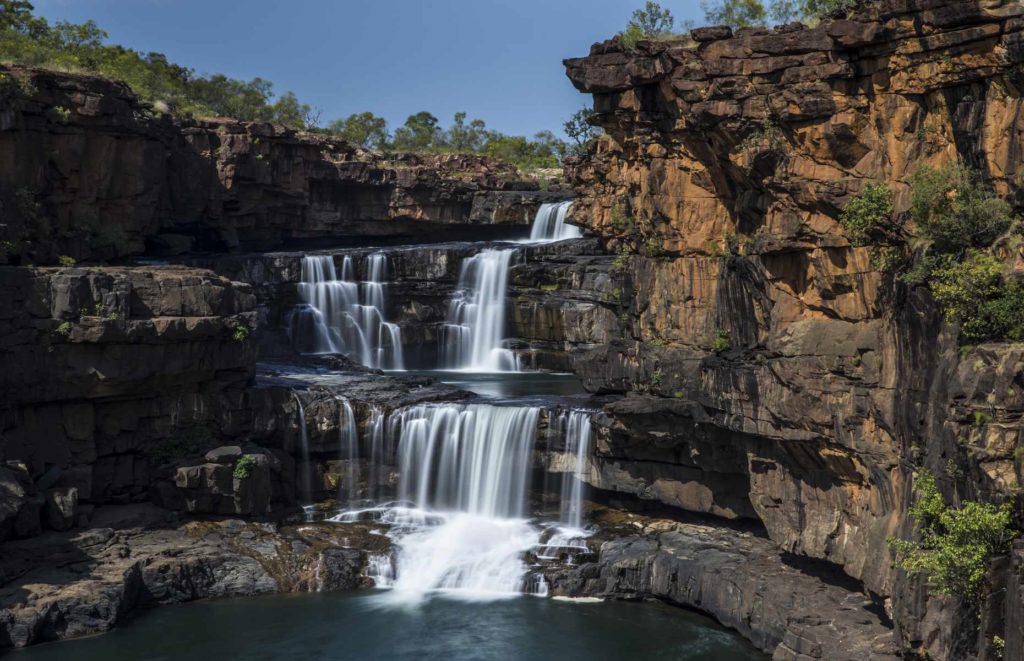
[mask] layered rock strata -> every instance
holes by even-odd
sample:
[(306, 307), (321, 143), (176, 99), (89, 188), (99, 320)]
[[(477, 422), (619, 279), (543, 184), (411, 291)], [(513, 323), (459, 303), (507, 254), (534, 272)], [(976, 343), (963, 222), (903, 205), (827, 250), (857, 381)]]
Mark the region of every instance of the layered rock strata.
[(877, 594), (889, 597), (901, 644), (942, 659), (977, 653), (973, 630), (957, 634), (945, 599), (925, 599), (922, 582), (895, 572), (885, 538), (913, 531), (906, 515), (912, 470), (922, 465), (938, 476), (944, 493), (961, 499), (1000, 500), (1020, 483), (1021, 388), (1020, 346), (992, 344), (961, 352), (925, 290), (909, 288), (871, 265), (868, 248), (853, 247), (837, 221), (843, 204), (870, 182), (885, 183), (893, 190), (898, 213), (910, 207), (909, 178), (918, 166), (959, 159), (981, 170), (1002, 196), (1018, 199), (1023, 11), (1018, 3), (946, 0), (880, 1), (864, 5), (848, 19), (762, 30), (698, 29), (690, 41), (642, 42), (629, 52), (614, 40), (593, 46), (590, 56), (566, 61), (567, 74), (579, 90), (592, 94), (603, 135), (593, 155), (570, 168), (578, 196), (572, 214), (617, 253), (626, 337), (581, 361), (581, 373), (589, 388), (656, 396), (614, 405), (606, 410), (592, 482), (691, 510), (758, 520), (785, 551), (835, 562)]

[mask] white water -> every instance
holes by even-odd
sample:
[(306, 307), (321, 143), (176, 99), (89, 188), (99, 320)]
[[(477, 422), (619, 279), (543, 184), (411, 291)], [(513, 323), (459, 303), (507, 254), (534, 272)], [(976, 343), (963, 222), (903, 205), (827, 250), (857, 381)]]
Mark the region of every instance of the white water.
[(563, 202), (542, 204), (538, 210), (532, 226), (530, 240), (535, 242), (544, 241), (555, 241), (567, 239), (582, 238), (582, 232), (576, 227), (565, 222), (569, 209), (573, 205), (572, 200)]
[(574, 455), (574, 463), (572, 475), (564, 474), (562, 482), (560, 516), (561, 522), (573, 529), (582, 529), (582, 513), (586, 484), (584, 480), (586, 473), (592, 433), (591, 414), (586, 411), (574, 410), (569, 412), (566, 430), (566, 452)]
[(357, 491), (359, 479), (358, 471), (359, 449), (359, 439), (355, 415), (349, 399), (340, 396), (336, 398), (339, 402), (339, 458), (345, 468), (345, 480), (339, 484), (338, 495), (339, 502), (346, 502), (351, 505), (357, 498)]
[[(378, 585), (391, 587), (388, 599), (404, 605), (416, 605), (437, 592), (458, 599), (479, 600), (503, 599), (547, 588), (529, 575), (523, 556), (538, 545), (541, 531), (525, 519), (533, 447), (540, 411), (537, 407), (502, 407), (478, 404), (417, 405), (395, 412), (388, 422), (388, 437), (397, 434), (394, 453), (399, 472), (398, 505), (343, 513), (333, 520), (344, 522), (371, 518), (391, 526), (389, 534), (394, 541), (394, 578), (386, 577)], [(380, 566), (370, 571), (381, 574)]]
[(514, 249), (499, 250), (487, 249), (463, 261), (458, 287), (450, 303), (446, 322), (442, 330), (441, 345), (442, 366), (447, 369), (475, 372), (519, 372), (518, 360), (514, 352), (504, 347), (508, 273)]
[(303, 404), (301, 399), (297, 393), (293, 391), (292, 393), (297, 405), (297, 416), (300, 429), (301, 454), (302, 458), (302, 466), (300, 470), (300, 487), (302, 491), (302, 502), (304, 509), (312, 503), (312, 481), (309, 440)]
[(385, 284), (387, 276), (387, 257), (382, 252), (366, 256), (363, 281), (357, 281), (351, 256), (345, 256), (342, 263), (341, 278), (337, 275), (333, 256), (327, 255), (304, 256), (301, 265), (301, 281), (297, 287), (302, 305), (295, 311), (292, 321), (292, 337), (298, 350), (308, 353), (344, 353), (368, 367), (399, 370), (404, 369), (400, 327), (385, 320)]

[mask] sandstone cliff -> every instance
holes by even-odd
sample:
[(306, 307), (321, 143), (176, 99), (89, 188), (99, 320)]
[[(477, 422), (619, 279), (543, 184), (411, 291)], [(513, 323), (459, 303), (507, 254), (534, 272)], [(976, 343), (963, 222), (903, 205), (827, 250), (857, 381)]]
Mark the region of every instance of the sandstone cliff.
[[(690, 510), (757, 520), (785, 551), (835, 562), (889, 602), (903, 645), (946, 658), (968, 653), (974, 632), (959, 632), (943, 599), (927, 599), (921, 582), (894, 571), (886, 537), (911, 533), (906, 514), (912, 470), (930, 467), (951, 499), (1001, 500), (1020, 485), (1021, 377), (1022, 347), (992, 343), (962, 354), (924, 289), (910, 289), (871, 267), (867, 248), (852, 247), (837, 220), (844, 202), (870, 182), (885, 182), (895, 191), (898, 211), (909, 207), (908, 179), (916, 166), (961, 159), (981, 170), (1003, 197), (1019, 199), (1024, 11), (1018, 3), (945, 0), (880, 0), (849, 19), (763, 30), (698, 29), (688, 42), (644, 42), (627, 52), (615, 40), (595, 45), (589, 56), (565, 62), (572, 83), (592, 96), (604, 134), (593, 155), (571, 167), (578, 198), (572, 214), (616, 251), (624, 338), (579, 363), (590, 388), (647, 394), (606, 407), (593, 483)], [(1007, 630), (1007, 654), (1024, 654), (1020, 634)]]

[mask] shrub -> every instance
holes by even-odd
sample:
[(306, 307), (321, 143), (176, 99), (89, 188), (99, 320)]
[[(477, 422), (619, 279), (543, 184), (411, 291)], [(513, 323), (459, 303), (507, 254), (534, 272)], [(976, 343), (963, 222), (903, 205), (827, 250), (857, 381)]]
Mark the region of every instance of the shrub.
[(911, 178), (912, 190), (911, 216), (924, 237), (929, 240), (937, 251), (945, 253), (958, 253), (969, 248), (988, 247), (1012, 225), (1011, 205), (997, 197), (983, 182), (976, 171), (959, 162), (950, 162), (936, 169), (928, 166), (919, 167)]
[(1011, 528), (1011, 512), (1008, 504), (998, 505), (966, 501), (960, 509), (947, 506), (930, 472), (922, 470), (915, 477), (914, 492), (917, 500), (908, 511), (917, 524), (920, 535), (919, 542), (892, 538), (887, 541), (896, 553), (898, 566), (908, 572), (925, 574), (933, 583), (937, 592), (963, 598), (973, 603), (979, 602), (984, 593), (986, 565), (989, 558), (1007, 551), (1013, 536)]
[(900, 236), (900, 229), (893, 219), (894, 209), (892, 191), (885, 184), (868, 184), (845, 204), (839, 219), (854, 246), (866, 246), (880, 243), (889, 244), (899, 240)]
[(232, 338), (235, 342), (244, 342), (248, 339), (250, 334), (250, 329), (244, 325), (240, 325), (235, 327), (233, 331)]
[(1024, 287), (1019, 283), (1006, 283), (1002, 261), (981, 251), (971, 250), (963, 261), (948, 259), (935, 262), (931, 276), (931, 290), (946, 319), (960, 324), (960, 343), (968, 345), (998, 339), (1024, 340)]
[(59, 266), (66, 267), (71, 267), (75, 266), (77, 262), (73, 257), (66, 255), (62, 255), (58, 257)]
[(731, 336), (729, 332), (721, 329), (718, 329), (712, 343), (712, 349), (717, 352), (723, 352), (731, 349)]
[(243, 455), (234, 466), (233, 477), (238, 480), (243, 480), (249, 477), (258, 464), (255, 456), (251, 455)]
[(69, 337), (72, 331), (73, 327), (72, 323), (68, 321), (64, 321), (58, 325), (54, 332), (56, 334), (66, 338)]

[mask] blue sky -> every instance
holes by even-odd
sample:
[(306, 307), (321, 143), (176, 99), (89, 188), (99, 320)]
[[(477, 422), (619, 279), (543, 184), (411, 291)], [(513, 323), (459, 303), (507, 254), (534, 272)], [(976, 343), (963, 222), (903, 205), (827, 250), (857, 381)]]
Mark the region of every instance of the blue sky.
[[(245, 80), (258, 76), (274, 81), (277, 92), (293, 90), (302, 100), (321, 110), (326, 120), (368, 110), (385, 117), (392, 128), (401, 124), (409, 114), (425, 109), (447, 124), (457, 110), (485, 120), (489, 127), (508, 133), (530, 135), (545, 128), (561, 133), (561, 123), (590, 98), (576, 92), (564, 75), (562, 58), (586, 55), (591, 44), (621, 31), (641, 0), (35, 0), (36, 12), (50, 20), (95, 21), (109, 33), (111, 41), (144, 51), (160, 51), (174, 61), (205, 73), (219, 72)], [(700, 18), (699, 0), (667, 0), (662, 2), (679, 20)]]

